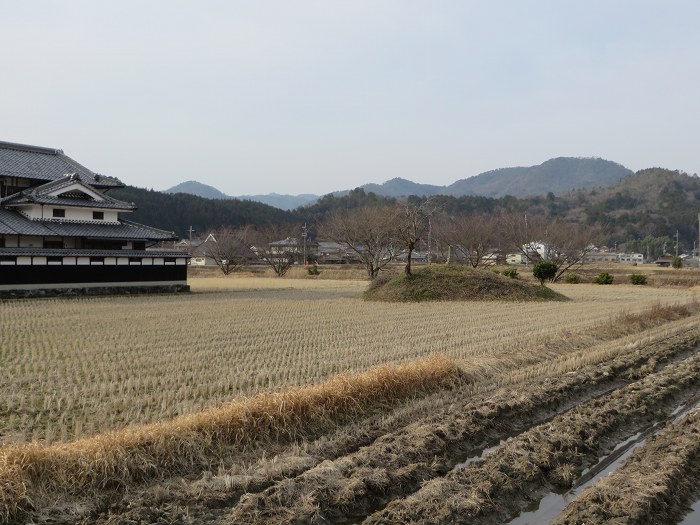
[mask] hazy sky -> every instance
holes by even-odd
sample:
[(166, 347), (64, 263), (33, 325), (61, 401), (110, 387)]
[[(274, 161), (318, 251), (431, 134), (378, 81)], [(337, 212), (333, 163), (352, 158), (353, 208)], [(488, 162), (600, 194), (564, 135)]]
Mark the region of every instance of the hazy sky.
[(0, 140), (55, 147), (97, 172), (117, 177), (127, 184), (161, 190), (187, 180), (199, 180), (232, 195), (278, 192), (322, 194), (398, 177), (441, 186), (495, 168), (534, 165), (556, 156), (603, 157), (635, 170), (656, 166), (700, 173), (700, 4), (697, 0), (479, 1), (262, 1), (176, 1), (172, 0), (66, 1), (0, 0)]

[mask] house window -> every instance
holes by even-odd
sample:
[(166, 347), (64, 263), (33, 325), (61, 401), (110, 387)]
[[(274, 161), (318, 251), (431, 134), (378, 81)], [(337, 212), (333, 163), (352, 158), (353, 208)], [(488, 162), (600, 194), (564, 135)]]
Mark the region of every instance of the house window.
[(93, 211), (92, 213), (93, 217), (93, 220), (104, 220), (104, 212), (100, 211)]
[(142, 260), (141, 257), (129, 257), (129, 263), (132, 264), (141, 264)]
[(62, 264), (63, 262), (63, 257), (57, 256), (48, 256), (47, 259), (47, 264)]
[(54, 219), (55, 218), (64, 218), (65, 216), (65, 209), (54, 208), (52, 211)]
[(164, 263), (167, 264), (175, 264), (176, 262), (176, 258), (174, 257), (165, 257), (164, 259)]
[(4, 237), (0, 237), (0, 248), (4, 248), (5, 246), (5, 239)]
[(11, 264), (15, 264), (17, 259), (16, 256), (0, 256), (0, 263)]
[(90, 259), (90, 263), (93, 264), (104, 264), (104, 257), (91, 256)]

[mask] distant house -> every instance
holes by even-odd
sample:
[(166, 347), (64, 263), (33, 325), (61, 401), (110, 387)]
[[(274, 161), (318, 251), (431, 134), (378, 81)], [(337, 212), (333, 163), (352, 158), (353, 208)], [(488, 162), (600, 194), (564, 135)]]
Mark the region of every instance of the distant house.
[(482, 258), (481, 263), (486, 266), (501, 264), (507, 261), (506, 259), (499, 251), (487, 252)]
[(506, 255), (506, 263), (510, 265), (519, 265), (527, 263), (527, 259), (523, 254), (519, 253), (511, 253)]
[(614, 263), (637, 264), (644, 264), (644, 255), (640, 253), (608, 252), (610, 251), (594, 251), (586, 254), (584, 258), (584, 263)]
[(662, 267), (669, 267), (673, 264), (674, 256), (670, 254), (664, 254), (657, 258), (655, 262), (656, 265)]
[(330, 241), (322, 241), (318, 241), (318, 250), (317, 261), (322, 264), (349, 264), (359, 262), (359, 258), (355, 252), (349, 248), (348, 244), (342, 244)]
[(319, 243), (308, 239), (305, 242), (298, 239), (288, 237), (282, 240), (270, 242), (269, 245), (270, 253), (274, 255), (293, 254), (301, 263), (305, 252), (308, 261), (311, 257), (315, 260), (319, 252)]
[(210, 233), (204, 240), (198, 239), (183, 239), (175, 243), (174, 247), (179, 250), (187, 252), (190, 256), (188, 263), (191, 266), (215, 266), (216, 264), (215, 260), (211, 257), (208, 250), (209, 246), (212, 242), (216, 242), (214, 235)]
[(618, 253), (614, 252), (606, 252), (601, 251), (597, 252), (593, 252), (587, 253), (584, 257), (584, 263), (596, 264), (605, 263), (619, 263), (620, 261)]
[[(419, 264), (428, 264), (428, 253), (415, 250), (411, 252), (411, 262)], [(394, 258), (398, 261), (406, 262), (408, 258), (408, 251), (402, 251)]]
[(641, 253), (619, 253), (619, 262), (623, 263), (634, 264), (644, 264), (644, 255)]
[(118, 179), (96, 174), (64, 154), (61, 150), (0, 141), (0, 292), (40, 289), (136, 288), (140, 290), (187, 289), (187, 253), (161, 249), (147, 250), (161, 242), (177, 240), (173, 233), (122, 219), (120, 215), (137, 209), (133, 203), (123, 202), (108, 195), (109, 190), (125, 186)]

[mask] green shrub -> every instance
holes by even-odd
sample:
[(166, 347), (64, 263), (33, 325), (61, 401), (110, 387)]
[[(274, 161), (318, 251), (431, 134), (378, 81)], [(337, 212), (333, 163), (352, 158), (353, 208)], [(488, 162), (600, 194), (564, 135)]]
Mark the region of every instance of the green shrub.
[(595, 284), (601, 284), (605, 285), (613, 283), (614, 277), (607, 272), (602, 272), (596, 276), (593, 280), (594, 285)]
[(557, 264), (551, 261), (547, 260), (541, 260), (536, 262), (533, 266), (533, 273), (534, 277), (538, 279), (543, 286), (546, 279), (551, 281), (555, 278), (558, 268)]
[(682, 260), (679, 256), (675, 256), (672, 262), (672, 267), (676, 269), (678, 269), (682, 268)]
[(646, 285), (647, 283), (647, 279), (646, 275), (640, 274), (631, 274), (630, 276), (630, 280), (631, 284), (636, 285)]
[(564, 279), (566, 283), (573, 284), (579, 284), (581, 281), (581, 277), (577, 274), (573, 273), (569, 273), (568, 275), (567, 273)]
[(517, 268), (513, 267), (512, 267), (504, 270), (503, 270), (502, 274), (507, 277), (509, 277), (513, 279), (517, 279), (518, 277), (518, 273)]
[(313, 265), (309, 266), (307, 266), (307, 273), (310, 275), (319, 275), (320, 273), (320, 271), (317, 265), (317, 264), (314, 263)]

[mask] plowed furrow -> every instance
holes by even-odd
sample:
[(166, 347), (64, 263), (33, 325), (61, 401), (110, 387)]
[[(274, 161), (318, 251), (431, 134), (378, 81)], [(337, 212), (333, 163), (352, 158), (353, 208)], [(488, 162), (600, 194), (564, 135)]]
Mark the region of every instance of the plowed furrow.
[(551, 418), (555, 414), (621, 385), (630, 378), (644, 375), (681, 352), (686, 342), (695, 341), (695, 336), (687, 336), (641, 348), (630, 348), (602, 366), (598, 364), (583, 367), (575, 372), (558, 377), (538, 378), (539, 383), (498, 390), (486, 396), (455, 402), (449, 409), (383, 436), (370, 445), (334, 461), (326, 461), (294, 478), (282, 480), (261, 492), (244, 496), (225, 521), (231, 523), (282, 523), (311, 521), (333, 523), (359, 520), (393, 500), (413, 493), (426, 481), (446, 475), (456, 464), (505, 438)]
[(507, 443), (481, 461), (427, 483), (416, 493), (404, 499), (395, 501), (366, 520), (365, 524), (392, 523), (416, 523), (427, 524), (450, 523), (491, 524), (502, 523), (520, 513), (527, 504), (556, 488), (568, 488), (584, 469), (591, 466), (624, 436), (634, 434), (643, 426), (667, 417), (678, 402), (697, 394), (700, 383), (700, 353), (683, 361), (671, 364), (661, 371), (600, 398), (582, 404), (544, 424), (525, 432)]
[(584, 523), (591, 525), (614, 522), (626, 519), (629, 523), (670, 524), (680, 518), (686, 505), (698, 494), (697, 482), (700, 477), (700, 409), (695, 409), (686, 416), (649, 439), (645, 445), (637, 449), (626, 463), (612, 474), (602, 479), (583, 493), (580, 497), (570, 504), (554, 522), (557, 525), (578, 525)]

